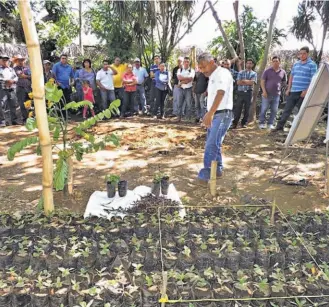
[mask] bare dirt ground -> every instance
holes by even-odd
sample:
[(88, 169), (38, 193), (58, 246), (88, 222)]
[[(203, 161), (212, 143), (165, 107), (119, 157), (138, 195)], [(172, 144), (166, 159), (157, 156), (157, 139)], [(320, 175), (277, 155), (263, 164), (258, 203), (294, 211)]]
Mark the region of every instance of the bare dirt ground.
[[(115, 173), (128, 180), (130, 189), (140, 185), (150, 185), (155, 171), (159, 170), (168, 173), (179, 192), (184, 202), (192, 205), (266, 203), (275, 201), (282, 210), (287, 211), (325, 209), (329, 204), (325, 189), (324, 171), (325, 167), (324, 125), (320, 125), (306, 148), (294, 173), (291, 169), (279, 176), (290, 174), (278, 183), (271, 183), (274, 172), (283, 154), (285, 134), (274, 134), (254, 127), (229, 131), (224, 142), (223, 150), (225, 170), (223, 177), (218, 180), (217, 191), (219, 195), (215, 198), (210, 196), (207, 188), (195, 184), (194, 180), (202, 164), (205, 130), (200, 126), (186, 123), (178, 124), (171, 120), (163, 121), (134, 117), (124, 121), (114, 120), (101, 122), (94, 127), (95, 133), (102, 135), (114, 132), (121, 137), (120, 147), (109, 147), (96, 153), (86, 155), (82, 162), (75, 161), (74, 193), (72, 197), (64, 197), (62, 192), (55, 192), (55, 207), (83, 212), (90, 196), (96, 190), (105, 190), (104, 178), (106, 174)], [(35, 156), (34, 147), (23, 151), (11, 162), (7, 160), (6, 151), (12, 143), (31, 134), (23, 126), (0, 128), (0, 211), (34, 210), (41, 193), (41, 157)], [(288, 151), (289, 157), (283, 161), (280, 173), (295, 165), (305, 144), (298, 144)], [(288, 185), (288, 182), (297, 182), (304, 179), (308, 186)]]

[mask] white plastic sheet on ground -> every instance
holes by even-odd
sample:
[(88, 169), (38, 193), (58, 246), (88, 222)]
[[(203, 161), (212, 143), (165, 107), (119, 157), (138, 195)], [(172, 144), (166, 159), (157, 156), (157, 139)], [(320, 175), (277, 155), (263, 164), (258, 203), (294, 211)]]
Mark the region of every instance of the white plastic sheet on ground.
[[(121, 209), (126, 210), (132, 208), (135, 202), (141, 200), (141, 198), (151, 194), (151, 188), (146, 186), (139, 186), (132, 190), (128, 190), (126, 197), (119, 197), (117, 192), (114, 198), (107, 198), (107, 192), (99, 191), (95, 191), (90, 197), (84, 214), (84, 218), (91, 216), (103, 217), (108, 219), (114, 216), (119, 216), (124, 217), (125, 213), (121, 212), (117, 212), (114, 210)], [(177, 191), (174, 185), (170, 183), (166, 198), (178, 203), (179, 213), (181, 217), (185, 217), (186, 213), (185, 209), (180, 199)], [(106, 212), (105, 209), (111, 210), (111, 212)]]

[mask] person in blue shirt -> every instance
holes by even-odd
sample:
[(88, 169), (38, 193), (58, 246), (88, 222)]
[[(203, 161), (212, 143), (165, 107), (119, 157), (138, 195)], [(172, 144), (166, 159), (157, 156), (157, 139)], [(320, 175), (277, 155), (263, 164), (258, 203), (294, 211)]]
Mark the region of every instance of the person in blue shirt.
[(160, 56), (156, 55), (154, 57), (154, 65), (153, 63), (150, 67), (150, 76), (152, 80), (151, 85), (150, 96), (150, 100), (149, 104), (151, 112), (152, 113), (154, 113), (155, 103), (156, 95), (155, 78), (155, 74), (159, 69), (159, 65), (161, 60)]
[(55, 79), (59, 87), (63, 90), (63, 94), (65, 98), (66, 103), (70, 102), (71, 88), (72, 83), (73, 85), (74, 73), (73, 69), (68, 63), (68, 58), (66, 54), (62, 54), (60, 58), (60, 62), (54, 64), (52, 71), (54, 79)]
[(301, 105), (308, 90), (310, 84), (313, 77), (317, 71), (317, 67), (316, 63), (309, 58), (309, 49), (307, 46), (301, 48), (299, 52), (299, 61), (295, 63), (293, 67), (290, 75), (288, 84), (286, 92), (287, 100), (281, 117), (276, 127), (273, 131), (284, 131), (284, 126), (296, 105), (299, 110)]
[(137, 58), (134, 61), (135, 65), (133, 69), (134, 74), (137, 78), (137, 92), (139, 95), (139, 103), (135, 104), (134, 109), (134, 111), (139, 113), (140, 114), (147, 113), (146, 105), (146, 101), (144, 85), (146, 78), (149, 76), (145, 68), (140, 66), (140, 60), (141, 59)]
[(168, 92), (168, 90), (169, 76), (168, 71), (165, 70), (165, 63), (161, 63), (159, 66), (159, 70), (155, 72), (155, 78), (156, 98), (156, 102), (155, 107), (153, 111), (154, 118), (157, 118), (158, 110), (160, 107), (160, 114), (159, 118), (164, 119), (164, 104), (166, 96)]
[(238, 87), (237, 92), (237, 97), (236, 104), (234, 108), (234, 118), (232, 126), (232, 129), (236, 129), (240, 119), (243, 109), (243, 117), (241, 121), (241, 127), (246, 128), (248, 123), (249, 111), (253, 95), (253, 87), (257, 82), (257, 73), (252, 70), (255, 62), (251, 59), (247, 59), (246, 64), (246, 69), (239, 72), (237, 76), (237, 83)]

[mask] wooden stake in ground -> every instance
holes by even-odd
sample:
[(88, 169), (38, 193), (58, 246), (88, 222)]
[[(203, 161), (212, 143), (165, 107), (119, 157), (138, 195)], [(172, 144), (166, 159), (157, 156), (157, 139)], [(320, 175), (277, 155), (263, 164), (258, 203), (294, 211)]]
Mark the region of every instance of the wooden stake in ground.
[(216, 196), (216, 191), (217, 167), (217, 161), (212, 161), (211, 166), (210, 183), (210, 192), (212, 196)]
[(29, 56), (32, 79), (32, 86), (35, 111), (39, 133), (40, 144), (42, 153), (42, 164), (43, 166), (42, 179), (44, 209), (45, 213), (48, 214), (54, 210), (53, 197), (53, 170), (52, 147), (49, 128), (48, 124), (45, 100), (45, 93), (44, 84), (43, 67), (41, 59), (40, 47), (35, 24), (33, 18), (29, 0), (19, 0), (18, 5), (23, 27)]

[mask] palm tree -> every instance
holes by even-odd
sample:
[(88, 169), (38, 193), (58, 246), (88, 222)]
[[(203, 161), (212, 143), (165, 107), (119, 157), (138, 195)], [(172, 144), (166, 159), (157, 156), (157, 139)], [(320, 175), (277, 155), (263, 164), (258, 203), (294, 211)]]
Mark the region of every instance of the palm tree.
[[(296, 37), (299, 40), (306, 40), (312, 45), (313, 49), (313, 58), (316, 63), (320, 63), (322, 57), (324, 44), (329, 28), (329, 2), (325, 1), (316, 1), (304, 0), (298, 7), (298, 11), (297, 15), (293, 17), (293, 24), (290, 30)], [(322, 36), (320, 48), (318, 49), (315, 43), (314, 38), (312, 27), (312, 23), (318, 18), (320, 18), (322, 26)]]

